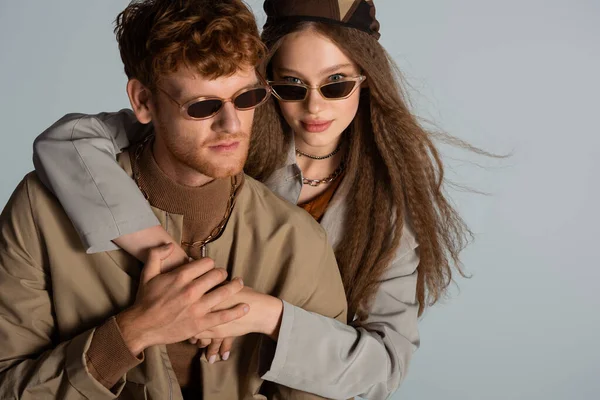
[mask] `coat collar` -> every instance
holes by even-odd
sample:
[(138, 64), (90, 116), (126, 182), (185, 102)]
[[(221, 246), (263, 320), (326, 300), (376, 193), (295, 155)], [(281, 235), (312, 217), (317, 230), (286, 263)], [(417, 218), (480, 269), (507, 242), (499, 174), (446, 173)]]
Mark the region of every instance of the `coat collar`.
[[(294, 204), (297, 204), (303, 184), (302, 183), (303, 177), (302, 172), (296, 162), (295, 141), (292, 135), (287, 152), (285, 164), (277, 170), (264, 182), (270, 189), (284, 199)], [(320, 223), (327, 233), (330, 244), (335, 249), (339, 244), (344, 231), (346, 217), (347, 203), (345, 200), (350, 192), (350, 184), (347, 178), (343, 180), (330, 202), (324, 215)]]

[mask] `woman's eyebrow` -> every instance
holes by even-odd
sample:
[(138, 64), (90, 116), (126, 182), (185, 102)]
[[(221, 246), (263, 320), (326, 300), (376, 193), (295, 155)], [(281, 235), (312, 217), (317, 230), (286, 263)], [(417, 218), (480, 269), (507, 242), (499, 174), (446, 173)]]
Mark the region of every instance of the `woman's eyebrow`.
[[(339, 71), (340, 69), (347, 68), (351, 68), (354, 66), (353, 65), (349, 63), (345, 63), (343, 64), (337, 64), (333, 66), (329, 67), (326, 68), (321, 71), (320, 71), (319, 75), (323, 76), (326, 75)], [(280, 73), (286, 73), (299, 76), (302, 76), (303, 74), (293, 69), (284, 67), (278, 67), (277, 70)]]
[(353, 65), (349, 63), (344, 63), (346, 64), (338, 64), (331, 67), (329, 67), (325, 69), (320, 72), (320, 75), (328, 75), (332, 73), (336, 72), (344, 68), (349, 68), (353, 67)]
[(293, 69), (283, 67), (279, 67), (275, 69), (280, 73), (284, 73), (295, 75), (302, 75), (301, 73)]

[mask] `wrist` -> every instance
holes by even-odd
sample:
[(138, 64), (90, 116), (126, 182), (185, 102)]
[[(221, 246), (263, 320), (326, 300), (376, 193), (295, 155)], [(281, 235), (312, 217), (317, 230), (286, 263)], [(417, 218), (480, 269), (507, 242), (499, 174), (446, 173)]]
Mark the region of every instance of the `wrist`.
[(137, 357), (149, 346), (144, 339), (143, 330), (139, 330), (138, 318), (134, 310), (128, 309), (116, 315), (115, 319), (124, 342), (132, 354)]
[(263, 318), (263, 325), (261, 333), (265, 334), (275, 341), (277, 341), (279, 333), (282, 318), (283, 310), (283, 302), (279, 298), (271, 296), (267, 296), (268, 300), (267, 313), (266, 312), (267, 318)]

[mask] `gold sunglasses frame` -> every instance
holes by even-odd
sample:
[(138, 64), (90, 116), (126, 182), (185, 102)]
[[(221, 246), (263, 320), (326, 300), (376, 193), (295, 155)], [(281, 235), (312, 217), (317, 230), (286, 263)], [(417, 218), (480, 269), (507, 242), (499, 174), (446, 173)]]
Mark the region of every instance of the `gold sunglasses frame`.
[[(242, 89), (234, 94), (232, 97), (226, 99), (215, 96), (202, 96), (189, 100), (184, 103), (180, 103), (171, 95), (165, 90), (158, 86), (156, 86), (158, 90), (165, 94), (168, 98), (178, 106), (181, 116), (186, 119), (197, 121), (212, 118), (222, 111), (223, 107), (226, 102), (231, 102), (237, 110), (244, 111), (253, 109), (258, 107), (266, 102), (272, 93), (272, 89), (266, 80), (258, 73), (257, 74), (262, 85), (259, 85)], [(202, 101), (206, 101), (209, 100), (221, 100), (221, 105), (217, 111), (207, 117), (197, 118), (189, 115), (188, 110), (191, 105)], [(241, 95), (249, 91), (258, 89), (266, 89), (266, 94), (262, 101), (253, 107), (243, 108), (239, 108), (235, 105), (234, 100)]]
[[(310, 90), (317, 89), (322, 98), (328, 101), (344, 100), (350, 97), (357, 89), (367, 78), (365, 75), (360, 75), (355, 77), (349, 77), (333, 82), (329, 82), (319, 85), (308, 85), (304, 84), (292, 83), (285, 81), (272, 81), (270, 80), (266, 81), (271, 87), (271, 91), (274, 96), (279, 100), (283, 102), (300, 102), (305, 101), (308, 96)], [(324, 95), (321, 89), (326, 86), (350, 81), (354, 81), (355, 85), (348, 95), (343, 97), (329, 98)], [(288, 100), (284, 99), (273, 89), (273, 85), (284, 85), (300, 87), (307, 89), (305, 95), (303, 99), (295, 100)]]

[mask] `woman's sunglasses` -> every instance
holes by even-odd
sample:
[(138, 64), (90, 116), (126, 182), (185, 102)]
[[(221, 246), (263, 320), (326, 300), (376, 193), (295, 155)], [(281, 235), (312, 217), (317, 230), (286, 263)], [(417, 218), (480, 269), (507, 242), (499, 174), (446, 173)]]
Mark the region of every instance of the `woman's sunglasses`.
[(271, 92), (270, 88), (262, 78), (260, 79), (265, 83), (259, 86), (243, 89), (234, 94), (231, 98), (225, 99), (214, 96), (209, 96), (199, 97), (182, 104), (181, 104), (166, 91), (158, 86), (158, 89), (163, 93), (172, 101), (179, 106), (180, 112), (183, 117), (190, 120), (201, 120), (211, 118), (221, 111), (225, 102), (232, 102), (235, 108), (242, 111), (252, 109), (257, 107), (264, 103), (268, 98)]
[(335, 82), (331, 82), (316, 86), (311, 86), (303, 84), (292, 83), (284, 81), (268, 81), (271, 87), (273, 94), (280, 100), (286, 102), (294, 102), (303, 101), (307, 98), (309, 89), (317, 89), (323, 98), (330, 100), (339, 100), (348, 98), (365, 79), (366, 81), (366, 76), (361, 75), (356, 77), (344, 78)]

